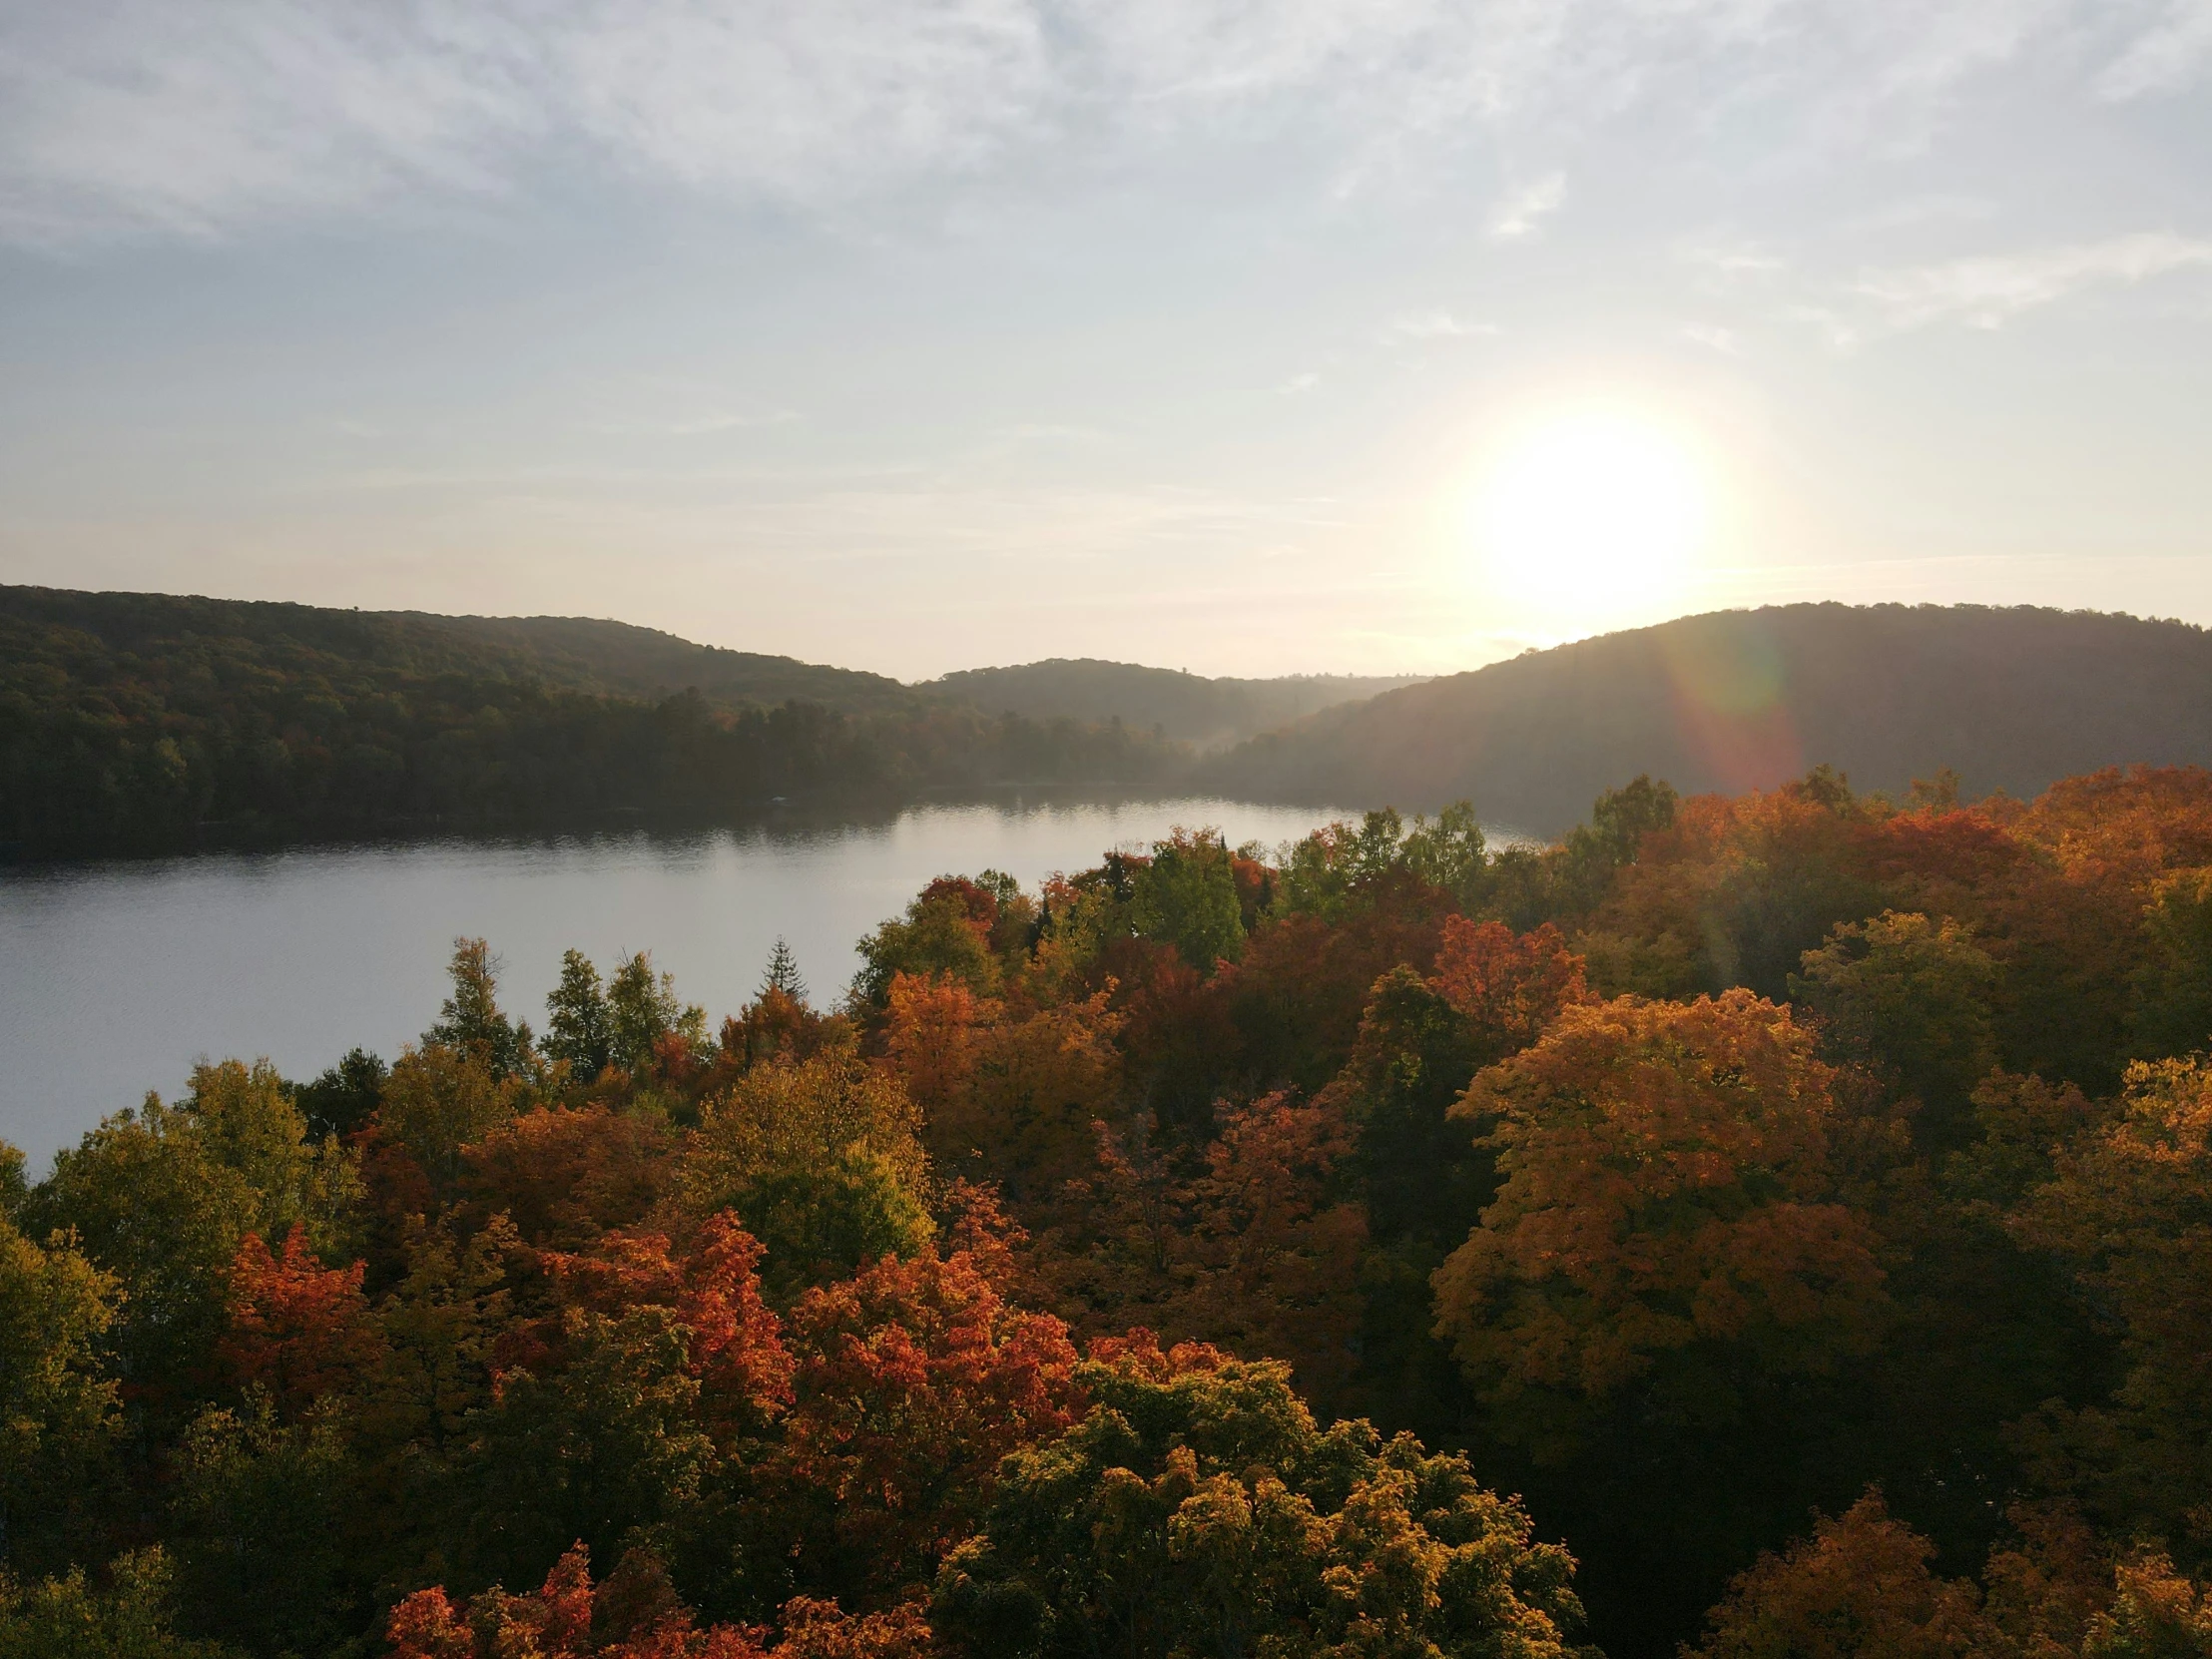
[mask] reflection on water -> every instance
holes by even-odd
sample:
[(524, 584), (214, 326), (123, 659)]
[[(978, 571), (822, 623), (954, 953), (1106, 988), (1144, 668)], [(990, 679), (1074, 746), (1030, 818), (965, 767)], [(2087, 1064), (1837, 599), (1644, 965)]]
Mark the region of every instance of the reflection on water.
[(26, 1149), (37, 1175), (53, 1150), (151, 1088), (173, 1095), (196, 1056), (270, 1056), (287, 1076), (310, 1076), (356, 1043), (390, 1056), (435, 1018), (452, 938), (480, 934), (500, 953), (505, 1005), (538, 1025), (564, 949), (575, 945), (601, 962), (644, 948), (717, 1023), (752, 995), (776, 936), (788, 938), (819, 1004), (835, 999), (858, 966), (852, 943), (936, 874), (998, 867), (1029, 884), (1052, 870), (1086, 867), (1112, 846), (1151, 841), (1173, 825), (1215, 825), (1232, 842), (1289, 840), (1338, 813), (1212, 801), (920, 808), (875, 825), (727, 830), (675, 837), (639, 833), (529, 842), (441, 841), (0, 870), (0, 1136)]

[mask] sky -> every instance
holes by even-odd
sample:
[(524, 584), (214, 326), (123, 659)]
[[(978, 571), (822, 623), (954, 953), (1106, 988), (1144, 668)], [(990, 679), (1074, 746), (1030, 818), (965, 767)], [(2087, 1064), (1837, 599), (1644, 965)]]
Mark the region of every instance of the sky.
[(0, 580), (453, 612), (613, 616), (706, 642), (917, 677), (988, 664), (1095, 655), (1219, 674), (1449, 672), (1583, 635), (1723, 606), (1815, 599), (2030, 603), (2212, 620), (2212, 0), (0, 0)]

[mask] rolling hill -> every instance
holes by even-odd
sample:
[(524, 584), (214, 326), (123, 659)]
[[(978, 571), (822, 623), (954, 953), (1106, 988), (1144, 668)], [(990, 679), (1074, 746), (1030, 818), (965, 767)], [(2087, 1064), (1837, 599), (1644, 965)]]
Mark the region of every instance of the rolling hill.
[(698, 644), (661, 631), (608, 620), (545, 616), (512, 618), (394, 613), (395, 619), (523, 655), (549, 681), (606, 694), (650, 699), (694, 689), (711, 705), (726, 708), (770, 707), (795, 699), (858, 715), (913, 711), (919, 700), (896, 679), (867, 672), (814, 664), (786, 656), (744, 652)]
[(1411, 677), (1296, 676), (1268, 679), (1207, 678), (1184, 672), (1095, 659), (1054, 659), (1025, 665), (956, 672), (922, 687), (955, 698), (991, 713), (1009, 712), (1034, 720), (1120, 721), (1205, 750), (1229, 745), (1328, 709), (1419, 682)]
[(1410, 810), (1470, 798), (1485, 820), (1548, 835), (1576, 824), (1598, 792), (1646, 772), (1687, 793), (1769, 787), (1825, 762), (1847, 772), (1858, 789), (1900, 791), (1947, 766), (1958, 772), (1963, 793), (2033, 795), (2057, 779), (2117, 764), (2212, 763), (2212, 635), (2196, 626), (2107, 614), (2016, 608), (1808, 604), (1702, 615), (1555, 648), (1330, 710), (1214, 759), (1205, 779), (1224, 793), (1271, 800), (1391, 802)]
[(649, 630), (562, 619), (458, 619), (173, 596), (0, 587), (0, 859), (186, 850), (202, 844), (398, 833), (538, 830), (611, 822), (722, 823), (783, 805), (815, 814), (882, 810), (932, 794), (1055, 787), (1141, 792), (1184, 779), (1192, 755), (1141, 728), (1005, 719), (871, 675), (696, 646)]

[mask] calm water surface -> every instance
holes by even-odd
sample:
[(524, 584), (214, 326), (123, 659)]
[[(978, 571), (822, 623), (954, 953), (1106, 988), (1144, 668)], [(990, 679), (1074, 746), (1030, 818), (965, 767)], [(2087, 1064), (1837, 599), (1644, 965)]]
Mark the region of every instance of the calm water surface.
[(152, 1088), (173, 1096), (197, 1056), (269, 1056), (289, 1077), (309, 1077), (356, 1043), (390, 1057), (436, 1017), (453, 938), (483, 935), (503, 960), (502, 1002), (540, 1028), (563, 949), (581, 947), (606, 969), (615, 957), (645, 948), (716, 1024), (752, 996), (776, 937), (787, 937), (819, 1005), (836, 998), (858, 965), (853, 943), (936, 874), (999, 867), (1030, 884), (1051, 871), (1087, 867), (1113, 846), (1149, 842), (1175, 825), (1215, 825), (1232, 842), (1289, 840), (1339, 814), (1210, 800), (1107, 805), (920, 808), (881, 826), (710, 832), (683, 838), (634, 834), (528, 842), (443, 842), (230, 854), (0, 871), (0, 1135), (29, 1152), (35, 1177), (55, 1149)]

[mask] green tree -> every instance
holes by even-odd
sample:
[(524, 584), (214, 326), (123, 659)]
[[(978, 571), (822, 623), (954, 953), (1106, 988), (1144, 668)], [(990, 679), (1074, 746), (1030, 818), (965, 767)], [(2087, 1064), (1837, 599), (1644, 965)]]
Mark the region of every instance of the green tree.
[(613, 1060), (615, 1049), (613, 1017), (596, 966), (582, 952), (572, 948), (564, 952), (560, 981), (547, 998), (548, 1024), (544, 1047), (547, 1057), (570, 1065), (572, 1082), (593, 1083)]
[(169, 1489), (171, 1542), (176, 1553), (179, 1596), (193, 1627), (266, 1655), (339, 1653), (371, 1623), (377, 1575), (391, 1566), (387, 1541), (391, 1516), (363, 1503), (368, 1475), (352, 1454), (341, 1419), (357, 1401), (336, 1401), (304, 1423), (281, 1424), (262, 1397), (250, 1397), (243, 1410), (209, 1408), (192, 1422), (176, 1447)]
[(1480, 1487), (1462, 1458), (1428, 1454), (1408, 1435), (1382, 1442), (1364, 1421), (1319, 1428), (1278, 1363), (1241, 1364), (1204, 1351), (1150, 1349), (1076, 1369), (1094, 1403), (1084, 1421), (1055, 1439), (1007, 1458), (981, 1531), (947, 1558), (935, 1586), (934, 1623), (955, 1654), (1023, 1659), (1115, 1653), (1138, 1659), (1261, 1654), (1300, 1659), (1432, 1655), (1439, 1659), (1566, 1659), (1582, 1613), (1570, 1586), (1574, 1563), (1564, 1549), (1535, 1543), (1519, 1506)]
[(494, 1073), (485, 1050), (433, 1042), (403, 1050), (384, 1087), (377, 1123), (380, 1138), (403, 1149), (417, 1162), (440, 1194), (456, 1191), (464, 1169), (463, 1151), (517, 1115), (524, 1095), (516, 1077)]
[(376, 1110), (388, 1068), (378, 1056), (355, 1046), (332, 1066), (307, 1083), (293, 1086), (292, 1095), (303, 1119), (308, 1140), (318, 1142), (333, 1135), (343, 1140), (365, 1127)]
[(2151, 1058), (2200, 1052), (2212, 1046), (2212, 868), (2186, 870), (2162, 883), (2145, 922), (2148, 948), (2145, 959), (2132, 975), (2131, 1029), (2135, 1054)]
[(1419, 816), (1404, 837), (1399, 856), (1405, 867), (1422, 882), (1450, 893), (1462, 913), (1472, 914), (1480, 907), (1488, 887), (1489, 861), (1486, 838), (1470, 802), (1462, 800), (1444, 808), (1433, 823)]
[(969, 904), (956, 892), (925, 893), (910, 903), (903, 918), (887, 920), (855, 944), (863, 964), (852, 983), (851, 998), (858, 1009), (881, 1009), (887, 1005), (891, 983), (901, 972), (917, 978), (946, 977), (963, 983), (978, 996), (991, 996), (998, 988), (1002, 972), (989, 944), (989, 923), (975, 916)]
[(1972, 1137), (1972, 1093), (1997, 1063), (1992, 1004), (1998, 969), (1964, 923), (1887, 909), (1877, 917), (1836, 926), (1825, 944), (1802, 957), (1803, 974), (1790, 977), (1791, 993), (1822, 1017), (1825, 1043), (1837, 1058), (1875, 1066), (1922, 1103), (1919, 1132), (1930, 1145), (1952, 1151)]
[(62, 1566), (73, 1548), (89, 1538), (111, 1475), (115, 1441), (121, 1426), (117, 1383), (107, 1373), (102, 1344), (115, 1319), (120, 1294), (115, 1277), (99, 1270), (75, 1248), (69, 1234), (56, 1234), (43, 1249), (0, 1217), (0, 1565), (31, 1570)]
[(681, 1559), (730, 1472), (702, 1419), (702, 1384), (692, 1365), (695, 1338), (669, 1308), (637, 1307), (613, 1317), (581, 1312), (568, 1316), (562, 1336), (560, 1363), (504, 1374), (494, 1405), (470, 1418), (468, 1439), (454, 1461), (443, 1546), (461, 1581), (478, 1585), (534, 1579), (579, 1538), (600, 1558), (617, 1560), (638, 1544)]
[(525, 1070), (532, 1054), (532, 1038), (528, 1024), (511, 1020), (498, 1008), (496, 974), (499, 964), (482, 938), (456, 938), (449, 970), (453, 989), (441, 1006), (439, 1020), (424, 1034), (424, 1044), (440, 1044), (480, 1056), (495, 1078), (504, 1078)]
[(1154, 843), (1151, 861), (1135, 872), (1132, 918), (1139, 935), (1173, 945), (1186, 963), (1201, 973), (1211, 973), (1220, 960), (1236, 961), (1242, 954), (1245, 940), (1241, 906), (1230, 851), (1217, 831), (1176, 830), (1167, 839)]
[(662, 1040), (674, 1034), (691, 1047), (703, 1046), (706, 1040), (704, 1009), (682, 1003), (676, 993), (672, 973), (655, 974), (649, 953), (639, 952), (623, 962), (608, 982), (607, 1004), (613, 1062), (634, 1073), (645, 1070)]
[(1404, 830), (1402, 817), (1392, 808), (1369, 811), (1358, 825), (1342, 822), (1323, 827), (1289, 847), (1276, 883), (1272, 912), (1277, 916), (1308, 915), (1331, 921), (1341, 920), (1362, 889), (1372, 888), (1399, 864)]
[(2212, 1484), (2212, 1065), (2193, 1059), (2135, 1063), (2127, 1071), (2123, 1113), (2117, 1121), (2079, 1137), (2058, 1152), (2054, 1180), (2031, 1193), (2011, 1222), (2026, 1243), (2054, 1252), (2072, 1270), (2083, 1293), (2118, 1326), (2124, 1374), (2108, 1399), (2070, 1409), (2053, 1402), (2030, 1434), (2044, 1480), (2074, 1496), (2102, 1525), (2165, 1537), (2194, 1571), (2212, 1564), (2203, 1494)]
[(1473, 1226), (1494, 1185), (1493, 1157), (1447, 1115), (1487, 1054), (1467, 1019), (1436, 986), (1402, 964), (1375, 981), (1352, 1056), (1321, 1098), (1342, 1110), (1356, 1135), (1353, 1161), (1373, 1243), (1360, 1273), (1368, 1307), (1361, 1342), (1363, 1382), (1378, 1393), (1374, 1410), (1393, 1421), (1440, 1426), (1451, 1414), (1444, 1401), (1456, 1393), (1449, 1358), (1434, 1340), (1430, 1277)]
[(159, 1545), (120, 1556), (108, 1567), (106, 1588), (94, 1587), (81, 1567), (72, 1567), (65, 1576), (26, 1583), (0, 1573), (0, 1659), (243, 1659), (238, 1650), (216, 1642), (188, 1639), (176, 1633), (174, 1615), (174, 1569)]
[(693, 1208), (702, 1215), (731, 1208), (768, 1250), (768, 1281), (781, 1295), (884, 1255), (910, 1256), (930, 1237), (928, 1160), (919, 1137), (920, 1115), (893, 1075), (865, 1065), (847, 1048), (797, 1062), (780, 1057), (755, 1065), (729, 1093), (707, 1104), (682, 1161), (680, 1181)]
[(795, 1002), (804, 1004), (808, 996), (808, 988), (799, 970), (796, 958), (785, 938), (779, 934), (772, 951), (758, 994), (764, 998), (772, 991), (778, 991)]
[(232, 1263), (246, 1232), (280, 1239), (298, 1224), (316, 1249), (337, 1249), (349, 1230), (358, 1181), (353, 1158), (331, 1143), (308, 1146), (303, 1121), (266, 1060), (249, 1067), (235, 1060), (195, 1068), (192, 1091), (174, 1108), (150, 1094), (143, 1108), (114, 1115), (56, 1158), (52, 1175), (26, 1196), (19, 1219), (27, 1235), (73, 1230), (85, 1257), (118, 1280), (122, 1314), (111, 1334), (125, 1384), (158, 1396), (195, 1384), (219, 1332)]

